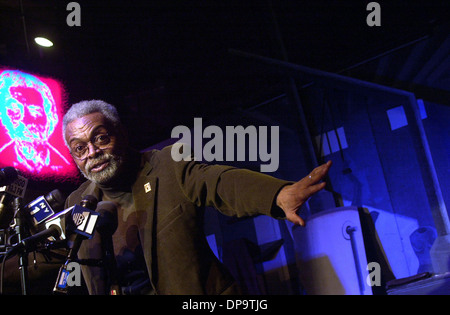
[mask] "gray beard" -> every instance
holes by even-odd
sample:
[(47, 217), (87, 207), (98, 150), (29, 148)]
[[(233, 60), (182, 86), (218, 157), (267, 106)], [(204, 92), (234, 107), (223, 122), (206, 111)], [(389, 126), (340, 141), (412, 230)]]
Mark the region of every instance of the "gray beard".
[[(89, 180), (97, 184), (105, 184), (111, 181), (117, 174), (120, 167), (123, 163), (123, 159), (119, 156), (113, 154), (107, 153), (103, 153), (102, 155), (96, 158), (87, 161), (85, 169), (87, 170), (84, 172), (80, 169), (81, 173)], [(100, 162), (104, 162), (105, 161), (109, 161), (109, 165), (103, 170), (97, 173), (91, 173), (91, 168), (96, 164)]]

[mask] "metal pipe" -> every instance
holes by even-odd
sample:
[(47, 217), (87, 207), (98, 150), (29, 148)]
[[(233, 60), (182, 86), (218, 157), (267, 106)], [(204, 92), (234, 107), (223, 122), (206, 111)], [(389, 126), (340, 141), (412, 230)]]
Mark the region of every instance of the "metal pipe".
[[(314, 85), (326, 88), (341, 89), (353, 92), (357, 94), (361, 94), (378, 96), (382, 95), (397, 98), (399, 102), (407, 102), (409, 106), (406, 107), (406, 114), (411, 124), (411, 129), (413, 141), (418, 141), (416, 146), (418, 159), (425, 162), (421, 170), (426, 176), (424, 184), (433, 218), (439, 236), (435, 243), (436, 247), (434, 250), (440, 253), (441, 258), (435, 258), (445, 260), (447, 256), (450, 257), (450, 222), (432, 157), (429, 145), (417, 105), (417, 101), (414, 93), (353, 78), (282, 61), (237, 50), (229, 49), (230, 53), (262, 64), (272, 68), (274, 72), (294, 78), (305, 80), (305, 82), (314, 82)], [(449, 271), (450, 267), (436, 261), (436, 265), (442, 266), (438, 272), (443, 272)], [(427, 188), (430, 184), (432, 188), (432, 192)]]
[(354, 259), (356, 274), (357, 272), (358, 283), (360, 291), (360, 294), (363, 295), (364, 293), (364, 280), (361, 271), (361, 267), (356, 240), (355, 237), (356, 227), (352, 226), (347, 226), (345, 231), (349, 236), (351, 244), (352, 251)]

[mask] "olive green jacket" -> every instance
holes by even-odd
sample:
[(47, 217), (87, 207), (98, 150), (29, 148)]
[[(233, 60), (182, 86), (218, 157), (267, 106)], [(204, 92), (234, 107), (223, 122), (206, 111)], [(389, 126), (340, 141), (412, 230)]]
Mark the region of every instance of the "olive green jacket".
[[(144, 153), (139, 174), (132, 188), (132, 192), (139, 224), (139, 233), (151, 283), (156, 294), (237, 294), (235, 282), (210, 249), (204, 235), (203, 226), (203, 207), (208, 206), (214, 207), (225, 215), (241, 217), (263, 214), (282, 219), (284, 214), (281, 209), (275, 206), (275, 198), (280, 188), (289, 183), (257, 172), (225, 166), (201, 164), (193, 161), (175, 162), (171, 156), (171, 146), (160, 150), (155, 150)], [(85, 195), (100, 196), (99, 190), (94, 183), (87, 181), (69, 196), (65, 206), (77, 205)], [(90, 293), (100, 292), (95, 282), (97, 278), (88, 267), (82, 270)], [(85, 241), (79, 251), (80, 258), (93, 258), (86, 256), (89, 251), (89, 242)]]

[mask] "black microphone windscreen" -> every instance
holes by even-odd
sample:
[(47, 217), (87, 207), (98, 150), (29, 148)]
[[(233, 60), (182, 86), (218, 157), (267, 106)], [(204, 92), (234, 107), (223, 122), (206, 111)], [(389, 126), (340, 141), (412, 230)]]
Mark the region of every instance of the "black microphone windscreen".
[(46, 195), (45, 198), (48, 202), (51, 207), (57, 212), (58, 212), (64, 209), (65, 198), (64, 196), (57, 188)]
[(15, 181), (18, 177), (18, 171), (13, 167), (6, 167), (0, 169), (0, 186), (4, 186), (9, 185)]
[(97, 206), (96, 213), (97, 211), (100, 215), (96, 228), (99, 233), (105, 236), (114, 234), (118, 226), (117, 207), (115, 203), (110, 201), (100, 201)]
[(97, 198), (95, 196), (89, 195), (85, 195), (87, 196), (84, 196), (80, 203), (81, 206), (91, 210), (95, 210), (97, 206), (98, 202)]

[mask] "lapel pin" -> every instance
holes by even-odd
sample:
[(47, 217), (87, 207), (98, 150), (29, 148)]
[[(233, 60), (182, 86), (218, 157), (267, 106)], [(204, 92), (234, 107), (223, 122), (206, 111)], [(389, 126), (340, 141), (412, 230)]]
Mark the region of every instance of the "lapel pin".
[(144, 184), (144, 188), (146, 194), (147, 193), (151, 191), (151, 186), (149, 181), (148, 183)]

